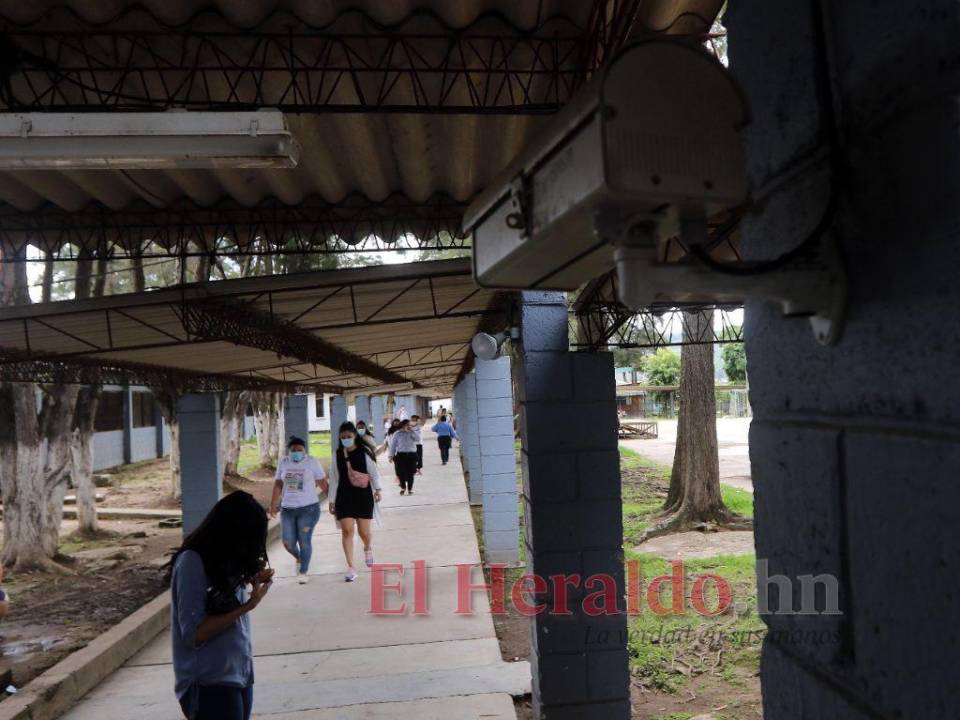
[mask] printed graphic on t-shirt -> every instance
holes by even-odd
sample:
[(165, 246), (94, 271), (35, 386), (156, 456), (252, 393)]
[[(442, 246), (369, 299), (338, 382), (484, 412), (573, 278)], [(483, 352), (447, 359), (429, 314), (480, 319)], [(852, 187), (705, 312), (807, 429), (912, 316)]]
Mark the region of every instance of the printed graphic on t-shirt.
[(302, 492), (304, 488), (304, 481), (305, 469), (287, 469), (284, 473), (284, 483), (285, 487), (288, 492)]

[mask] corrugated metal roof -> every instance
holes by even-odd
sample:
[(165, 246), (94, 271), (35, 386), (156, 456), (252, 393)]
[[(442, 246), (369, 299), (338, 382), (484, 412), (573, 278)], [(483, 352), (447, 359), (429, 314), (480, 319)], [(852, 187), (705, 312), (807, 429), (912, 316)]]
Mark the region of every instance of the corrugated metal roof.
[(345, 391), (382, 384), (385, 379), (312, 362), (304, 353), (281, 354), (264, 346), (257, 337), (239, 333), (234, 343), (196, 330), (185, 319), (188, 307), (239, 307), (244, 315), (268, 315), (276, 325), (267, 330), (282, 335), (291, 324), (334, 347), (340, 355), (358, 357), (422, 387), (423, 395), (448, 393), (469, 354), (469, 342), (482, 323), (501, 312), (493, 292), (474, 286), (468, 260), (454, 260), (243, 279), (188, 286), (170, 290), (4, 308), (0, 317), (0, 348), (65, 359), (80, 358), (114, 364), (138, 363), (178, 370), (253, 377), (304, 385), (314, 384), (338, 386)]
[[(0, 173), (0, 200), (22, 210), (35, 210), (47, 202), (73, 212), (95, 201), (117, 211), (141, 200), (161, 208), (186, 199), (205, 207), (227, 197), (249, 208), (270, 197), (292, 206), (313, 194), (335, 203), (356, 192), (376, 202), (398, 193), (420, 203), (440, 192), (460, 201), (468, 201), (505, 166), (550, 119), (531, 115), (427, 114), (369, 113), (305, 114), (288, 118), (303, 151), (300, 166), (289, 170), (68, 171), (11, 171)], [(387, 26), (402, 23), (403, 33), (416, 33), (471, 26), (499, 40), (515, 36), (518, 29), (580, 37), (586, 33), (594, 0), (545, 0), (526, 2), (511, 0), (397, 0), (383, 1), (243, 0), (156, 0), (92, 2), (81, 0), (40, 0), (27, 3), (11, 0), (0, 0), (0, 14), (10, 23), (27, 24), (39, 34), (35, 42), (43, 42), (42, 34), (91, 22), (107, 28), (158, 29), (170, 25), (209, 30), (256, 26), (280, 30), (286, 27), (334, 28), (363, 33), (371, 20)], [(701, 13), (713, 19), (720, 0), (651, 0), (641, 4), (640, 26), (688, 32)], [(376, 63), (372, 46), (367, 57), (356, 60)], [(346, 80), (334, 92), (348, 93)], [(400, 84), (394, 92), (414, 94)], [(468, 93), (466, 83), (455, 92)], [(425, 82), (443, 82), (434, 75)], [(58, 61), (69, 65), (70, 57)]]

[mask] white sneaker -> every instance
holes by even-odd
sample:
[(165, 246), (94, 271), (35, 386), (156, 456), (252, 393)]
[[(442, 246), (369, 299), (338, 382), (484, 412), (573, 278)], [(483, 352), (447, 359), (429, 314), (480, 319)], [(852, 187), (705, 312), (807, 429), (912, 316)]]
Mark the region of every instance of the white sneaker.
[(345, 582), (353, 582), (357, 579), (358, 575), (353, 568), (349, 568), (345, 575)]
[(298, 583), (303, 586), (309, 582), (309, 577), (307, 573), (300, 573), (298, 576)]

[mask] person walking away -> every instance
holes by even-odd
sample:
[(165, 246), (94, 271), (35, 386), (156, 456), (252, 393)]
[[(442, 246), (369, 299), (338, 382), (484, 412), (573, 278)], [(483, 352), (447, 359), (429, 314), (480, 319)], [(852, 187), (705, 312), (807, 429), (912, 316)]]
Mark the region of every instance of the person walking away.
[(374, 447), (358, 439), (357, 428), (349, 420), (339, 427), (339, 441), (331, 467), (330, 480), (330, 499), (329, 510), (339, 522), (343, 549), (347, 565), (345, 576), (346, 582), (354, 582), (358, 576), (354, 566), (354, 534), (358, 531), (363, 543), (366, 567), (371, 567), (374, 563), (372, 545), (372, 520), (378, 512), (377, 506), (381, 498), (381, 485)]
[(274, 570), (269, 569), (266, 547), (267, 513), (249, 493), (236, 491), (220, 500), (196, 529), (186, 537), (167, 565), (165, 579), (171, 590), (171, 629), (175, 694), (187, 720), (250, 720), (253, 696), (253, 657), (249, 615), (261, 602), (271, 587)]
[(441, 415), (438, 422), (433, 425), (431, 429), (437, 436), (437, 440), (443, 466), (447, 464), (449, 460), (449, 452), (452, 445), (452, 440), (457, 437), (456, 429), (448, 422), (446, 415)]
[(417, 458), (416, 469), (416, 475), (422, 475), (423, 459), (422, 430), (422, 423), (419, 415), (413, 415), (411, 418), (410, 427), (415, 437)]
[(300, 584), (306, 584), (309, 579), (308, 571), (312, 554), (312, 534), (320, 516), (320, 496), (328, 491), (328, 482), (324, 470), (319, 461), (307, 454), (305, 440), (292, 436), (288, 443), (288, 453), (278, 464), (270, 509), (270, 517), (275, 517), (280, 507), (282, 543), (294, 560), (295, 574)]
[(408, 494), (412, 495), (417, 456), (416, 451), (416, 437), (410, 428), (410, 420), (401, 421), (401, 427), (391, 436), (389, 448), (389, 457), (393, 458), (396, 469), (400, 479), (401, 495)]

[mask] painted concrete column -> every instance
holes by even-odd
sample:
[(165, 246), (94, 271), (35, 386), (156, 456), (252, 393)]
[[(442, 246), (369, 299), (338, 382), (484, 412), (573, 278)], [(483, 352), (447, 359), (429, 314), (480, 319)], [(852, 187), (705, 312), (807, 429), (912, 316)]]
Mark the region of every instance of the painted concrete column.
[(284, 425), (285, 437), (280, 438), (281, 444), (280, 452), (281, 458), (286, 452), (286, 444), (291, 436), (299, 437), (309, 444), (309, 406), (310, 396), (303, 394), (285, 396), (284, 405)]
[(154, 402), (154, 418), (156, 457), (161, 457), (165, 455), (164, 449), (164, 422), (162, 412), (159, 403)]
[(465, 376), (463, 383), (463, 410), (458, 416), (458, 432), (461, 436), (461, 446), (465, 460), (465, 469), (468, 475), (468, 482), (469, 500), (471, 505), (481, 505), (483, 497), (482, 492), (483, 485), (477, 416), (477, 392), (475, 372), (472, 371)]
[(513, 402), (510, 357), (501, 357), (493, 360), (477, 359), (475, 365), (479, 449), (481, 462), (484, 546), (487, 563), (504, 563), (512, 566), (517, 564), (519, 557), (519, 526), (514, 437)]
[(330, 395), (330, 415), (331, 437), (331, 455), (334, 456), (339, 442), (339, 428), (341, 424), (347, 421), (348, 416), (346, 398), (342, 395)]
[(222, 495), (223, 459), (220, 450), (220, 409), (219, 397), (215, 394), (188, 394), (180, 397), (177, 404), (177, 415), (180, 427), (179, 442), (182, 482), (183, 534), (187, 535), (199, 525)]
[(386, 414), (386, 404), (385, 397), (381, 395), (377, 395), (370, 398), (370, 414), (374, 435), (378, 445), (383, 443), (385, 437), (385, 433), (383, 427), (383, 419)]
[(612, 354), (568, 353), (567, 308), (563, 292), (523, 292), (520, 311), (521, 347), (514, 371), (517, 376), (521, 422), (525, 545), (528, 572), (544, 577), (579, 574), (584, 579), (599, 573), (614, 579), (617, 604), (610, 615), (588, 616), (582, 607), (583, 587), (569, 588), (567, 607), (560, 607), (552, 592), (537, 595), (536, 602), (545, 604), (545, 610), (531, 619), (531, 633), (534, 716), (548, 718), (592, 717), (625, 720), (631, 716), (626, 631), (624, 566), (615, 385)]
[(133, 458), (132, 447), (133, 421), (133, 392), (129, 385), (125, 385), (122, 389), (122, 444), (123, 460), (125, 464), (131, 463)]
[(354, 399), (355, 415), (355, 422), (358, 422), (362, 421), (369, 427), (371, 423), (371, 399), (369, 395), (356, 395)]

